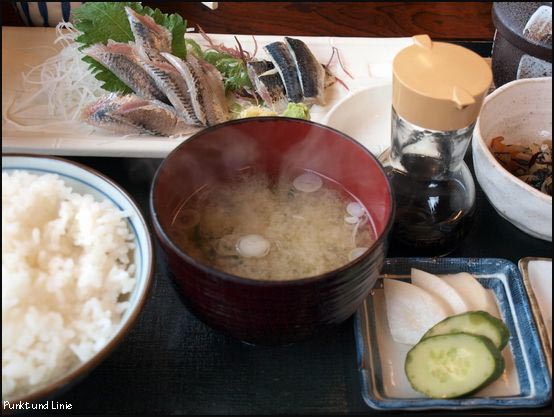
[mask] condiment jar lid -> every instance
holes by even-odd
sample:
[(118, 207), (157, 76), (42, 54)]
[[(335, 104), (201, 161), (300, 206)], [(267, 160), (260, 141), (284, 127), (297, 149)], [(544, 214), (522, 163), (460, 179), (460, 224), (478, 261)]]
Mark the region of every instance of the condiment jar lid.
[(414, 44), (404, 49), (397, 54), (393, 62), (393, 106), (396, 112), (406, 120), (420, 127), (431, 130), (450, 131), (464, 128), (476, 121), (484, 98), (490, 87), (492, 80), (492, 70), (485, 60), (475, 53), (458, 45), (433, 41), (426, 35), (413, 36)]

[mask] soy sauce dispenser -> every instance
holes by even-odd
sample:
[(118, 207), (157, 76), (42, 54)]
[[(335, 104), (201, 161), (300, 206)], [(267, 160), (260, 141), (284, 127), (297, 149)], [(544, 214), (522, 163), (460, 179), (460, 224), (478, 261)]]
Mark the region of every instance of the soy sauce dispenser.
[(485, 60), (470, 50), (453, 44), (434, 42), (426, 35), (414, 36), (414, 44), (398, 53), (393, 63), (392, 135), (390, 153), (384, 162), (396, 198), (396, 213), (392, 236), (392, 247), (410, 255), (437, 256), (448, 254), (460, 244), (470, 229), (475, 211), (475, 184), (464, 159), (483, 100), (492, 82), (492, 72)]

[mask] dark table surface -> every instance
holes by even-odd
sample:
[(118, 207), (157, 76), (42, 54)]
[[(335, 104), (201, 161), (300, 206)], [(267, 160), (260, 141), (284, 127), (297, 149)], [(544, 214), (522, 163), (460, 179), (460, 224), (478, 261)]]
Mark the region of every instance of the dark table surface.
[[(362, 399), (358, 371), (352, 318), (331, 332), (303, 343), (284, 347), (264, 347), (247, 345), (218, 333), (206, 326), (187, 311), (170, 283), (157, 247), (157, 264), (153, 286), (148, 301), (136, 324), (116, 350), (86, 378), (56, 400), (73, 404), (72, 414), (304, 414), (377, 414)], [(450, 256), (457, 257), (493, 257), (504, 258), (516, 263), (522, 257), (533, 256), (552, 257), (552, 244), (531, 237), (520, 231), (496, 213), (477, 184), (477, 214), (475, 222), (464, 244)], [(72, 159), (96, 169), (115, 180), (135, 198), (149, 221), (148, 198), (151, 179), (162, 160), (155, 159), (99, 158), (81, 157)], [(518, 415), (552, 415), (550, 407), (537, 410), (492, 410), (452, 412), (448, 415), (493, 414)], [(483, 55), (490, 55), (490, 42), (468, 45)], [(410, 256), (392, 251), (389, 256)]]

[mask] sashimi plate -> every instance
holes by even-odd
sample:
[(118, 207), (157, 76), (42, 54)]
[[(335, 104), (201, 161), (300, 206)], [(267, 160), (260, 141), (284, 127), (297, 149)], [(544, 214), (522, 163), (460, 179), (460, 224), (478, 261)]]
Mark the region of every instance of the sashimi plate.
[[(22, 74), (57, 53), (58, 49), (54, 43), (56, 32), (54, 28), (36, 28), (2, 27), (2, 58), (4, 63), (2, 71), (2, 152), (19, 152), (81, 156), (164, 157), (188, 136), (175, 138), (129, 135), (125, 136), (112, 134), (102, 130), (94, 129), (78, 120), (67, 121), (54, 119), (50, 116), (46, 97), (39, 96), (31, 98), (39, 87), (31, 87), (23, 82)], [(349, 94), (365, 87), (377, 76), (382, 77), (383, 68), (389, 68), (396, 53), (413, 42), (410, 38), (350, 38), (328, 37), (297, 37), (306, 43), (320, 62), (327, 63), (335, 46), (341, 54), (341, 60), (351, 77), (336, 64), (331, 69), (344, 81), (348, 89), (337, 82), (326, 90), (326, 106), (312, 106), (311, 119), (316, 122), (323, 122), (327, 114), (338, 102)], [(233, 35), (210, 35), (214, 42), (232, 46), (236, 43)], [(255, 50), (253, 37), (248, 35), (238, 35), (238, 39), (246, 50)], [(258, 46), (279, 40), (284, 36), (255, 36)], [(197, 34), (189, 32), (186, 36), (204, 45), (203, 39)], [(24, 106), (17, 105), (24, 102), (29, 103)], [(260, 48), (259, 57), (264, 56)]]
[[(475, 259), (453, 258), (434, 259), (418, 258), (387, 259), (377, 285), (365, 301), (355, 316), (355, 331), (363, 399), (371, 408), (386, 410), (463, 409), (486, 408), (527, 408), (545, 406), (551, 399), (551, 381), (537, 330), (521, 276), (516, 265), (508, 261), (499, 259)], [(509, 343), (503, 352), (506, 368), (503, 375), (491, 385), (471, 396), (455, 399), (434, 399), (425, 397), (412, 389), (405, 375), (404, 368), (405, 357), (411, 346), (398, 343), (393, 340), (388, 325), (384, 299), (383, 280), (393, 278), (409, 281), (411, 267), (435, 274), (448, 274), (467, 272), (475, 276), (496, 300), (498, 315), (506, 324), (511, 334)]]

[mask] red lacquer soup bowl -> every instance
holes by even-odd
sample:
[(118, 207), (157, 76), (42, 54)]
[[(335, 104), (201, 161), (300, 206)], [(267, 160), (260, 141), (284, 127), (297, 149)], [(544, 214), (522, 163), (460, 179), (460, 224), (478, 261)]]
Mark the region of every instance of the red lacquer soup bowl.
[[(150, 206), (155, 232), (162, 248), (171, 278), (187, 307), (199, 318), (212, 327), (247, 342), (263, 344), (284, 344), (304, 339), (319, 331), (345, 321), (355, 312), (374, 285), (386, 254), (387, 239), (393, 216), (393, 200), (390, 185), (380, 163), (363, 147), (342, 133), (322, 125), (304, 120), (275, 117), (264, 117), (231, 121), (203, 130), (180, 145), (162, 162), (152, 184), (150, 196)], [(253, 167), (271, 176), (292, 166), (313, 171), (337, 181), (366, 207), (373, 222), (377, 241), (361, 256), (340, 268), (320, 275), (285, 281), (272, 281), (243, 278), (217, 270), (192, 258), (172, 240), (169, 232), (173, 218), (185, 201), (198, 190), (214, 182), (232, 178), (242, 168)]]

